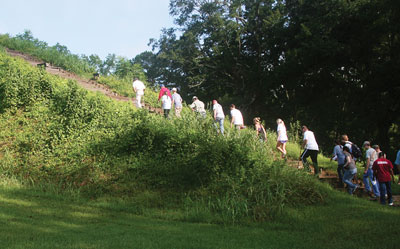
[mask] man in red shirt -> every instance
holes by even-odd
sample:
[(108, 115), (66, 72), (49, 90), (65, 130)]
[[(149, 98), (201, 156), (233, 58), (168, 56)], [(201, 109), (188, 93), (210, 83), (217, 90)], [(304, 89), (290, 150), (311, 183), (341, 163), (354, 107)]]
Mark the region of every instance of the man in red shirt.
[(393, 205), (392, 193), (391, 188), (391, 179), (394, 183), (394, 178), (393, 167), (392, 163), (387, 159), (385, 158), (385, 154), (381, 151), (378, 155), (379, 158), (374, 162), (372, 167), (374, 175), (378, 180), (379, 184), (380, 196), (380, 200), (381, 204), (385, 205), (386, 203), (385, 193), (387, 194), (389, 205)]

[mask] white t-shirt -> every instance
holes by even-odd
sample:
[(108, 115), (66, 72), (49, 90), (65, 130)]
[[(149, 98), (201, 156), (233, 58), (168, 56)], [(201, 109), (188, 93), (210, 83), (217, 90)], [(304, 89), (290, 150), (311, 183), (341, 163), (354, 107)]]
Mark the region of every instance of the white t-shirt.
[(303, 140), (307, 140), (306, 149), (311, 150), (319, 150), (318, 144), (317, 143), (313, 132), (308, 130), (305, 133), (304, 131), (304, 136)]
[(233, 120), (234, 118), (234, 125), (242, 125), (244, 124), (243, 119), (243, 117), (240, 111), (236, 109), (232, 109), (230, 112), (232, 117)]
[(369, 167), (371, 168), (373, 164), (377, 158), (377, 154), (375, 150), (376, 149), (370, 148), (366, 151), (366, 159), (368, 159), (369, 157), (370, 161)]
[(278, 136), (278, 141), (288, 141), (287, 133), (285, 125), (282, 123), (280, 123), (277, 128)]
[(206, 112), (204, 108), (204, 103), (201, 101), (197, 99), (189, 106), (197, 112), (200, 113), (206, 113)]
[(171, 98), (167, 95), (163, 95), (161, 99), (162, 105), (162, 109), (171, 109), (172, 103), (172, 102)]
[(132, 85), (133, 88), (136, 93), (136, 94), (143, 95), (144, 95), (144, 89), (146, 88), (143, 82), (139, 80), (135, 80)]
[(213, 105), (213, 110), (216, 111), (216, 118), (220, 118), (221, 119), (225, 118), (225, 117), (222, 106), (221, 105), (217, 103), (218, 104)]

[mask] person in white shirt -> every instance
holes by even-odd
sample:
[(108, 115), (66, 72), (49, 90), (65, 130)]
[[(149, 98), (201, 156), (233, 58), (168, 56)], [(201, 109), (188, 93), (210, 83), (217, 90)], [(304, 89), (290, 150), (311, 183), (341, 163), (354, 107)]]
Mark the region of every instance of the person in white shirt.
[(146, 88), (143, 82), (141, 81), (137, 78), (135, 78), (132, 85), (133, 89), (136, 94), (136, 104), (137, 108), (142, 108), (141, 100), (144, 94), (144, 92)]
[(164, 94), (161, 98), (162, 107), (164, 114), (164, 116), (165, 118), (169, 118), (169, 113), (172, 106), (172, 101), (170, 97), (167, 92), (164, 92)]
[(232, 116), (231, 123), (231, 128), (232, 128), (234, 124), (235, 128), (240, 130), (243, 125), (244, 125), (242, 113), (237, 109), (236, 108), (234, 104), (231, 104), (230, 108), (231, 118)]
[(288, 138), (287, 134), (286, 127), (282, 119), (277, 119), (276, 121), (278, 126), (277, 127), (277, 143), (276, 147), (281, 153), (281, 157), (284, 158), (285, 158), (287, 153), (286, 148), (286, 143), (288, 142)]
[[(371, 143), (368, 141), (363, 142), (363, 146), (366, 150), (366, 155), (365, 153), (366, 161), (365, 168), (363, 176), (363, 182), (365, 186), (365, 189), (370, 197), (375, 198), (380, 198), (379, 183), (376, 178), (374, 179), (372, 167), (374, 162), (378, 159), (378, 153), (371, 147)], [(372, 191), (371, 188), (370, 181), (372, 185)]]
[(174, 106), (175, 112), (175, 116), (177, 117), (181, 117), (182, 105), (182, 99), (180, 95), (180, 94), (177, 93), (177, 89), (175, 88), (173, 88), (172, 91), (172, 105)]
[(192, 110), (201, 115), (201, 117), (205, 118), (206, 116), (206, 112), (204, 107), (204, 103), (201, 101), (195, 96), (192, 98), (193, 102), (190, 106), (192, 109)]
[(302, 126), (302, 130), (304, 135), (303, 140), (302, 148), (304, 148), (305, 149), (300, 158), (302, 161), (304, 166), (308, 168), (307, 158), (310, 156), (313, 163), (314, 169), (314, 174), (318, 176), (319, 174), (318, 163), (317, 158), (319, 150), (319, 147), (317, 143), (313, 132), (308, 129), (307, 126)]
[(218, 100), (213, 100), (213, 117), (215, 121), (215, 123), (218, 123), (219, 125), (219, 130), (217, 130), (221, 132), (221, 134), (224, 134), (224, 121), (225, 117), (224, 112), (222, 106), (216, 101)]

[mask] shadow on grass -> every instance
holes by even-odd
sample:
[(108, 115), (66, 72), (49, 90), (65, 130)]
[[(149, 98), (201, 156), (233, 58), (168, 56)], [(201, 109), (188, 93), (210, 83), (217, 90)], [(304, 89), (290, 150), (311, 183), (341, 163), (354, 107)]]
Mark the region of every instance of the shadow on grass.
[[(139, 217), (131, 214), (122, 208), (117, 204), (101, 205), (84, 200), (75, 200), (64, 197), (22, 189), (11, 189), (5, 190), (0, 188), (0, 238), (3, 248), (352, 248), (377, 248), (383, 246), (387, 248), (395, 248), (397, 236), (387, 231), (396, 231), (397, 227), (396, 221), (400, 220), (400, 210), (387, 207), (383, 207), (378, 204), (355, 198), (351, 198), (341, 193), (335, 193), (326, 205), (322, 205), (286, 210), (285, 214), (273, 222), (243, 226), (223, 226), (166, 221)], [(382, 238), (386, 241), (382, 244)]]

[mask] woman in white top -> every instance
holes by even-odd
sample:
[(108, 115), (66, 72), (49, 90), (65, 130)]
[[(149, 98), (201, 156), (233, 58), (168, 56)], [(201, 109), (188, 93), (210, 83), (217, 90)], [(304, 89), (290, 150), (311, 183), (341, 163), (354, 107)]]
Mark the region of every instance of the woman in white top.
[(278, 126), (277, 129), (277, 135), (278, 133), (277, 139), (277, 143), (276, 148), (282, 153), (281, 156), (284, 159), (287, 153), (286, 148), (286, 144), (288, 140), (286, 128), (284, 123), (283, 120), (279, 119), (276, 120)]

